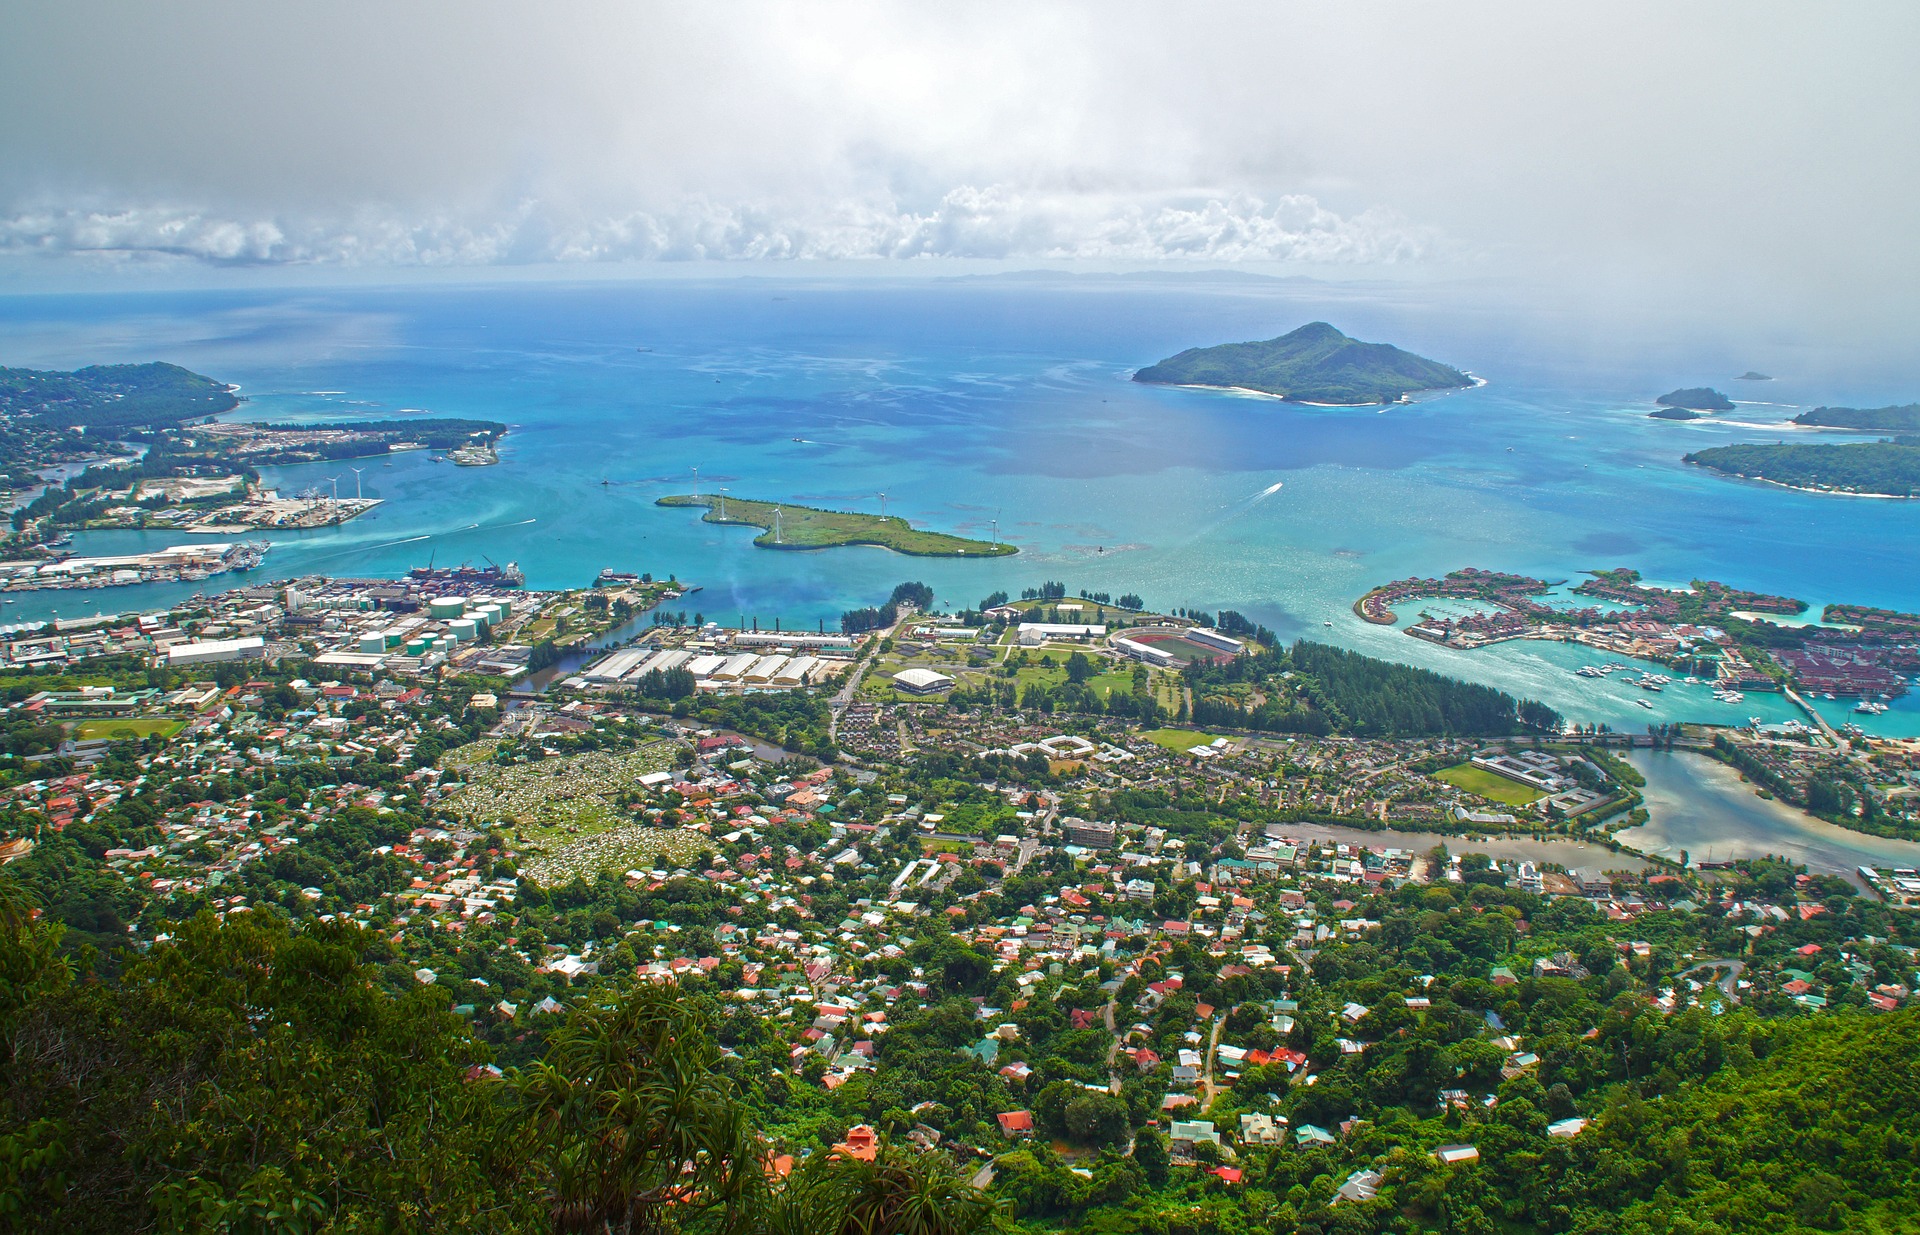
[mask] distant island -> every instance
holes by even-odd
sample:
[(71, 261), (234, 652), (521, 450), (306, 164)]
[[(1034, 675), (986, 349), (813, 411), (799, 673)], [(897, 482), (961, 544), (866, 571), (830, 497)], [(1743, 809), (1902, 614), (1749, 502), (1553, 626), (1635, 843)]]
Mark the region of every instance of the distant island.
[(1648, 414), (1653, 418), (1680, 421), (1690, 421), (1705, 418), (1705, 413), (1682, 407), (1662, 407)]
[(1344, 406), (1391, 403), (1420, 392), (1471, 387), (1475, 380), (1459, 370), (1389, 345), (1356, 341), (1326, 322), (1312, 322), (1276, 339), (1191, 349), (1136, 372), (1133, 380), (1143, 383), (1247, 390), (1276, 396), (1292, 402)]
[(231, 410), (240, 403), (230, 386), (175, 365), (159, 362), (136, 365), (96, 365), (69, 372), (0, 368), (0, 418), (26, 417), (48, 427), (69, 428), (83, 426), (91, 430), (171, 427), (187, 420), (208, 418)]
[(1769, 381), (1773, 380), (1772, 376), (1750, 370), (1738, 376), (1736, 380), (1749, 381)]
[(1887, 441), (1824, 445), (1796, 444), (1740, 444), (1707, 449), (1684, 456), (1684, 461), (1732, 476), (1776, 484), (1805, 491), (1908, 498), (1920, 496), (1920, 437), (1903, 437)]
[(798, 505), (705, 495), (669, 495), (658, 499), (657, 506), (708, 508), (702, 522), (756, 526), (765, 530), (753, 543), (769, 549), (809, 550), (855, 545), (876, 545), (907, 555), (937, 557), (995, 557), (1016, 554), (1017, 546), (913, 529), (904, 518), (825, 510)]
[(1920, 403), (1876, 408), (1817, 407), (1793, 418), (1792, 423), (1808, 427), (1857, 429), (1873, 431), (1908, 432), (1920, 431)]
[(1673, 391), (1658, 398), (1655, 403), (1664, 408), (1686, 409), (1699, 412), (1732, 410), (1735, 405), (1722, 393), (1710, 388), (1686, 388)]

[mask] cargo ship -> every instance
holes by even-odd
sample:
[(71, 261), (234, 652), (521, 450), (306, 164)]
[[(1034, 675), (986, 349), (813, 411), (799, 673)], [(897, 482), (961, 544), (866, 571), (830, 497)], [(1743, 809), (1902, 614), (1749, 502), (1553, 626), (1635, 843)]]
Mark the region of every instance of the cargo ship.
[(419, 585), (439, 588), (452, 587), (465, 591), (484, 590), (494, 588), (520, 588), (524, 583), (524, 574), (513, 561), (503, 566), (489, 562), (486, 567), (478, 568), (464, 564), (451, 568), (437, 568), (431, 565), (413, 568), (408, 572), (408, 579)]

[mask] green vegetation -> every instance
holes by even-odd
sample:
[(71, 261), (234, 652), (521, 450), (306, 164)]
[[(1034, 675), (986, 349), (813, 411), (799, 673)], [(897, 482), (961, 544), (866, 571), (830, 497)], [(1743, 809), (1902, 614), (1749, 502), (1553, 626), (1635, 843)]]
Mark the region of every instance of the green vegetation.
[(0, 368), (0, 417), (30, 417), (51, 427), (85, 426), (90, 432), (137, 427), (163, 427), (217, 415), (238, 406), (239, 401), (226, 385), (172, 364), (153, 363), (138, 365), (91, 366), (70, 373)]
[(1687, 408), (1673, 407), (1659, 409), (1649, 414), (1650, 418), (1680, 421), (1690, 421), (1704, 418), (1704, 414)]
[(1512, 806), (1529, 805), (1545, 795), (1540, 791), (1508, 779), (1488, 770), (1469, 763), (1462, 763), (1434, 773), (1437, 779), (1492, 801)]
[(1389, 345), (1359, 342), (1324, 322), (1312, 322), (1276, 339), (1191, 349), (1136, 372), (1133, 380), (1145, 383), (1241, 388), (1272, 394), (1296, 402), (1347, 405), (1388, 403), (1417, 392), (1472, 386), (1472, 379), (1458, 370)]
[(1209, 744), (1215, 740), (1218, 735), (1188, 730), (1168, 728), (1162, 728), (1146, 732), (1141, 735), (1149, 741), (1178, 753), (1184, 753), (1197, 747)]
[(720, 498), (714, 496), (672, 495), (658, 499), (657, 506), (709, 508), (702, 522), (756, 526), (766, 530), (753, 543), (764, 548), (797, 550), (873, 544), (912, 556), (956, 557), (960, 556), (993, 557), (1018, 553), (1016, 546), (914, 529), (904, 518), (825, 510), (798, 505), (725, 498), (726, 517), (719, 515)]
[[(1456, 680), (1422, 669), (1377, 659), (1327, 645), (1301, 641), (1286, 650), (1257, 653), (1220, 664), (1190, 664), (1184, 672), (1194, 699), (1190, 718), (1197, 724), (1262, 731), (1388, 737), (1555, 733), (1562, 727), (1562, 717), (1541, 703), (1520, 700), (1492, 688)], [(1263, 646), (1275, 646), (1272, 632), (1261, 629), (1254, 636)]]
[(1745, 444), (1717, 447), (1685, 455), (1684, 461), (1727, 474), (1806, 490), (1903, 497), (1920, 496), (1920, 438), (1904, 438), (1891, 441), (1831, 445)]
[(6, 884), (0, 921), (0, 1223), (13, 1230), (122, 1231), (579, 1233), (653, 1235), (689, 1229), (719, 1235), (967, 1235), (997, 1225), (997, 1208), (939, 1159), (885, 1148), (872, 1163), (824, 1152), (782, 1181), (716, 1040), (712, 999), (690, 1001), (674, 988), (633, 986), (582, 1002), (540, 1036), (537, 1058), (523, 1068), (488, 1070), (491, 1051), (452, 1005), (467, 989), (413, 980), (387, 936), (341, 922), (294, 929), (269, 914), (239, 914), (223, 925), (208, 913), (177, 926), (172, 940), (96, 974), (60, 951), (61, 928), (29, 919), (17, 888)]
[(169, 738), (185, 727), (186, 721), (170, 718), (132, 717), (81, 721), (74, 726), (73, 737), (79, 740), (138, 738), (152, 736)]
[(1725, 411), (1733, 409), (1734, 404), (1722, 393), (1710, 388), (1685, 388), (1670, 392), (1658, 398), (1656, 402), (1660, 407), (1698, 411)]
[(1792, 423), (1803, 426), (1859, 429), (1871, 431), (1909, 432), (1920, 431), (1920, 403), (1866, 409), (1843, 407), (1817, 407), (1794, 417)]
[(603, 831), (631, 819), (624, 802), (640, 788), (640, 777), (671, 767), (674, 747), (662, 741), (621, 752), (589, 751), (560, 758), (532, 758), (516, 746), (484, 741), (469, 744), (446, 756), (445, 766), (464, 781), (446, 800), (446, 809), (457, 817), (479, 824), (511, 823), (537, 843)]

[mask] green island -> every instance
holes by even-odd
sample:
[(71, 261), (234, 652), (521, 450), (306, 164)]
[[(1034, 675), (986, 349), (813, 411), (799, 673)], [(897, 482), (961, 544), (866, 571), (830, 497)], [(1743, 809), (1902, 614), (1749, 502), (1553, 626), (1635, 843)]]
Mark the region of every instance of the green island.
[(1713, 448), (1684, 455), (1684, 461), (1728, 475), (1780, 485), (1805, 491), (1908, 498), (1920, 495), (1920, 437), (1903, 437), (1887, 441), (1821, 445), (1747, 443)]
[(857, 545), (876, 545), (910, 556), (945, 557), (1000, 557), (1018, 553), (1017, 546), (915, 529), (904, 518), (820, 509), (801, 505), (703, 495), (671, 495), (659, 498), (655, 505), (674, 507), (705, 507), (703, 522), (755, 526), (765, 530), (753, 543), (768, 549), (808, 550)]
[(1649, 413), (1650, 418), (1680, 421), (1690, 421), (1705, 418), (1705, 413), (1682, 407), (1663, 407)]
[(238, 406), (239, 400), (228, 385), (169, 363), (132, 365), (96, 365), (69, 372), (0, 368), (0, 415), (9, 420), (24, 417), (48, 427), (69, 428), (83, 425), (91, 429), (168, 426), (221, 414)]
[(1920, 403), (1875, 408), (1817, 407), (1794, 417), (1791, 423), (1805, 427), (1858, 429), (1871, 431), (1920, 432)]
[(1723, 393), (1710, 388), (1685, 388), (1670, 392), (1658, 398), (1656, 402), (1660, 407), (1696, 411), (1723, 411), (1732, 410), (1734, 405)]
[(1299, 403), (1351, 406), (1396, 402), (1421, 392), (1471, 387), (1475, 380), (1462, 371), (1387, 344), (1358, 342), (1326, 322), (1312, 322), (1276, 339), (1189, 349), (1136, 372), (1133, 380), (1143, 383), (1251, 390)]

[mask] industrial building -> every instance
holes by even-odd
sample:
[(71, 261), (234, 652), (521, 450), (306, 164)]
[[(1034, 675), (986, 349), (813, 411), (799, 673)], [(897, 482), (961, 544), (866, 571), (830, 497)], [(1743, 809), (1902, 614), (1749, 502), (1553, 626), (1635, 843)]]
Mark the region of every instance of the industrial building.
[(955, 683), (953, 677), (923, 668), (909, 668), (893, 675), (892, 682), (896, 688), (907, 693), (919, 695), (930, 695), (951, 689)]

